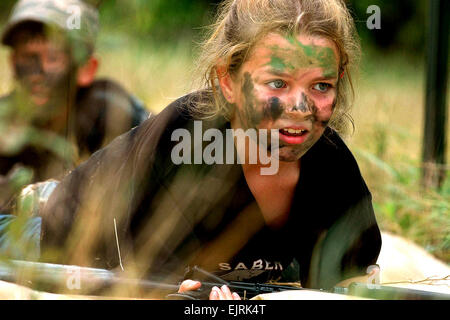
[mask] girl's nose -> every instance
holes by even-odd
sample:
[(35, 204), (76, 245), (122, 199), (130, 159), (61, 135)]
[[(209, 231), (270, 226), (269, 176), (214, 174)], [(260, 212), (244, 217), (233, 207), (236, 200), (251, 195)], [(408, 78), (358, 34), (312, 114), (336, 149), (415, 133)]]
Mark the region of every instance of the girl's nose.
[(293, 101), (293, 105), (290, 109), (291, 113), (292, 112), (311, 113), (311, 107), (306, 95), (303, 90), (298, 92), (296, 92), (292, 100)]

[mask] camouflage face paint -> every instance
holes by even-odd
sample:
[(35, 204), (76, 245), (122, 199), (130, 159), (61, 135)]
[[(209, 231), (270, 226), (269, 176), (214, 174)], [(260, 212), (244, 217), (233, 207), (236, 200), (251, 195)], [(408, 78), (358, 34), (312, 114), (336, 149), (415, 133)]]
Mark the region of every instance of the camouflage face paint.
[(330, 119), (320, 119), (318, 116), (318, 110), (319, 110), (312, 99), (311, 99), (306, 95), (303, 94), (303, 102), (307, 107), (309, 109), (313, 116), (313, 125), (316, 124), (317, 124), (322, 127), (326, 127), (328, 124)]
[(39, 56), (35, 56), (29, 57), (26, 63), (21, 63), (17, 62), (14, 66), (17, 77), (18, 80), (27, 84), (31, 76), (39, 76), (43, 77), (42, 85), (49, 88), (52, 88), (57, 86), (61, 79), (65, 78), (68, 70), (64, 69), (52, 72), (44, 71), (43, 64)]
[(251, 128), (251, 120), (254, 116), (254, 107), (255, 99), (253, 91), (254, 87), (253, 82), (249, 73), (244, 73), (244, 82), (242, 86), (242, 90), (244, 97), (244, 103), (243, 110), (238, 109), (238, 113), (241, 119), (242, 125), (246, 128)]
[[(262, 111), (257, 107), (259, 103), (255, 96), (253, 81), (249, 73), (244, 73), (244, 82), (242, 86), (242, 91), (244, 95), (244, 101), (243, 110), (238, 110), (238, 115), (245, 128), (257, 128), (263, 119), (275, 121), (280, 118), (285, 110), (298, 111), (305, 113), (309, 111), (313, 117), (313, 122), (318, 124), (323, 127), (328, 126), (329, 119), (318, 119), (318, 109), (313, 100), (309, 98), (306, 94), (302, 93), (300, 105), (296, 106), (295, 104), (292, 108), (290, 108), (283, 104), (281, 100), (277, 97), (272, 97), (264, 104), (262, 104)], [(332, 110), (336, 103), (336, 99), (333, 103)]]
[[(256, 99), (254, 90), (255, 90), (253, 81), (249, 73), (244, 73), (244, 82), (242, 86), (242, 91), (244, 95), (244, 105), (242, 111), (238, 111), (242, 124), (247, 128), (257, 128), (260, 123), (264, 120), (270, 120), (275, 121), (281, 116), (285, 109), (282, 105), (281, 100), (277, 97), (272, 97), (266, 102), (259, 101)], [(258, 107), (259, 104), (262, 107)]]
[[(323, 116), (319, 116), (319, 108), (315, 104), (313, 100), (309, 98), (306, 94), (302, 93), (301, 98), (299, 105), (290, 106), (285, 108), (287, 110), (291, 110), (291, 112), (300, 112), (305, 113), (304, 119), (307, 119), (312, 122), (312, 130), (310, 131), (310, 135), (302, 144), (295, 146), (290, 145), (280, 140), (280, 159), (283, 161), (292, 161), (298, 159), (304, 155), (316, 142), (320, 137), (323, 131), (329, 122), (329, 118), (323, 118)], [(325, 109), (329, 109), (326, 106)]]
[(301, 101), (299, 106), (294, 106), (292, 110), (295, 111), (299, 110), (304, 113), (305, 113), (310, 109), (309, 106), (308, 102), (304, 93), (302, 93), (302, 101)]
[(242, 90), (244, 97), (244, 101), (243, 110), (238, 111), (241, 121), (241, 122), (246, 129), (251, 128), (257, 128), (260, 123), (264, 117), (262, 110), (257, 110), (257, 105), (258, 101), (255, 97), (254, 86), (250, 73), (246, 72), (244, 75), (244, 81), (242, 86)]
[[(329, 119), (322, 120), (318, 118), (318, 109), (313, 100), (303, 93), (302, 93), (301, 97), (301, 101), (299, 105), (297, 106), (293, 106), (291, 110), (294, 111), (300, 111), (303, 113), (305, 113), (309, 111), (312, 115), (313, 117), (313, 124), (316, 123), (323, 127), (327, 126), (329, 122)], [(336, 103), (336, 99), (333, 103), (332, 110), (333, 110)]]
[[(337, 98), (335, 98), (331, 107), (332, 112), (334, 112), (334, 111), (336, 107), (337, 102)], [(330, 121), (330, 119), (322, 121), (321, 122), (323, 127), (329, 126), (328, 125)]]
[[(273, 69), (277, 71), (282, 72), (287, 69), (291, 69), (293, 68), (292, 65), (287, 65), (283, 59), (275, 54), (271, 56), (271, 60), (269, 63), (269, 64)], [(273, 50), (275, 49), (273, 48), (272, 48)]]
[[(299, 37), (298, 41), (292, 37), (284, 37), (279, 34), (270, 34), (257, 45), (249, 59), (242, 66), (233, 82), (236, 89), (233, 93), (234, 101), (237, 105), (234, 112), (236, 122), (231, 125), (244, 129), (271, 129), (278, 130), (279, 136), (279, 156), (282, 161), (296, 161), (308, 151), (320, 138), (332, 115), (337, 86), (334, 82), (330, 83), (331, 79), (338, 79), (338, 62), (336, 58), (333, 44), (326, 39), (320, 37), (310, 38)], [(307, 132), (297, 133), (290, 131), (297, 126), (304, 127)], [(316, 88), (316, 84), (322, 84), (326, 82), (329, 92), (323, 88)]]
[(284, 110), (284, 109), (279, 98), (277, 97), (271, 97), (268, 102), (266, 106), (264, 106), (264, 117), (270, 119), (274, 121), (278, 119), (282, 114)]
[(39, 57), (40, 56), (35, 55), (28, 58), (28, 61), (25, 63), (15, 63), (14, 67), (18, 79), (25, 79), (30, 76), (35, 75), (41, 75), (43, 74), (43, 70), (41, 61)]
[(334, 52), (330, 47), (326, 47), (310, 45), (304, 45), (293, 36), (289, 36), (285, 38), (294, 48), (281, 48), (278, 46), (271, 46), (272, 53), (270, 62), (268, 64), (275, 70), (281, 72), (290, 71), (298, 69), (316, 67), (322, 68), (324, 70), (323, 77), (338, 77), (338, 68)]
[(65, 96), (65, 92), (74, 70), (70, 67), (59, 68), (59, 70), (55, 70), (49, 71), (44, 69), (42, 58), (37, 54), (15, 62), (14, 67), (17, 79), (22, 86), (31, 94), (33, 91), (33, 86), (39, 85), (42, 89), (39, 91), (44, 92), (49, 92), (49, 97)]

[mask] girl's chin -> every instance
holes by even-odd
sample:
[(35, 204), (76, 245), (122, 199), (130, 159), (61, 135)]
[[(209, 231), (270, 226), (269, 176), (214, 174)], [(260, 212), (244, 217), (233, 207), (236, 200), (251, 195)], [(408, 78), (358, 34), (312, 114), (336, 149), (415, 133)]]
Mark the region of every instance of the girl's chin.
[(313, 139), (312, 135), (305, 141), (302, 144), (298, 145), (282, 145), (280, 149), (279, 150), (278, 158), (280, 161), (291, 162), (297, 161), (308, 152), (311, 148), (317, 141), (319, 139)]
[(305, 154), (307, 150), (305, 151), (282, 150), (286, 148), (282, 148), (279, 153), (278, 157), (279, 161), (286, 162), (293, 162), (297, 161)]

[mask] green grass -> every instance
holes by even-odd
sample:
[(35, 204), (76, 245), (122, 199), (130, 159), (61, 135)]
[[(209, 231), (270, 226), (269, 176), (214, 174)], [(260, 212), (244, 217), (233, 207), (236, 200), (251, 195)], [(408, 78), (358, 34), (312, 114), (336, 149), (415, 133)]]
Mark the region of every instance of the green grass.
[[(358, 161), (363, 175), (372, 193), (377, 219), (382, 229), (408, 238), (422, 246), (431, 253), (445, 261), (450, 263), (450, 178), (448, 172), (444, 187), (439, 191), (423, 191), (420, 186), (425, 83), (424, 64), (421, 59), (406, 58), (404, 53), (385, 54), (370, 52), (363, 61), (360, 78), (356, 81), (356, 99), (353, 113), (356, 129), (355, 133), (346, 140)], [(101, 58), (100, 76), (107, 76), (116, 79), (145, 102), (148, 108), (154, 112), (159, 112), (170, 102), (192, 89), (192, 42), (182, 41), (169, 46), (158, 46), (144, 41), (140, 42), (133, 41), (128, 37), (119, 37), (111, 35), (100, 38), (98, 54)], [(6, 52), (2, 48), (0, 57), (0, 94), (11, 89), (11, 76), (6, 65)], [(447, 159), (450, 159), (450, 146), (447, 146)]]
[[(450, 176), (447, 170), (446, 180), (441, 190), (422, 190), (421, 185), (421, 162), (424, 121), (424, 94), (425, 82), (424, 63), (419, 59), (408, 60), (404, 55), (380, 55), (370, 54), (364, 62), (355, 105), (354, 114), (356, 132), (348, 141), (350, 147), (354, 152), (367, 183), (371, 191), (378, 221), (382, 229), (401, 235), (412, 240), (446, 262), (450, 262)], [(447, 159), (450, 159), (450, 149), (447, 145)]]
[(138, 43), (135, 41), (130, 41), (125, 38), (110, 36), (101, 38), (99, 42), (98, 54), (101, 56), (101, 64), (99, 72), (99, 76), (107, 76), (119, 80), (130, 91), (137, 95), (140, 99), (144, 101), (149, 109), (154, 112), (159, 112), (172, 101), (178, 97), (187, 93), (192, 87), (192, 43), (187, 41), (183, 42), (175, 42), (170, 46), (159, 46), (143, 41)]

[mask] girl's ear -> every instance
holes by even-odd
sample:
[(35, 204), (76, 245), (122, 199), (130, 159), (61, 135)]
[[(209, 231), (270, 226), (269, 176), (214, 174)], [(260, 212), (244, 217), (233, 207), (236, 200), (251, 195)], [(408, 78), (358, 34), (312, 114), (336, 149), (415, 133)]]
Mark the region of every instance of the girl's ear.
[(90, 85), (94, 80), (99, 66), (99, 62), (97, 58), (93, 56), (88, 59), (88, 60), (83, 66), (79, 67), (77, 75), (77, 84), (81, 87), (85, 87)]
[(230, 75), (227, 69), (224, 65), (218, 65), (220, 66), (216, 66), (216, 71), (218, 78), (219, 84), (223, 95), (227, 101), (231, 104), (235, 103), (235, 99), (234, 84), (233, 80)]

